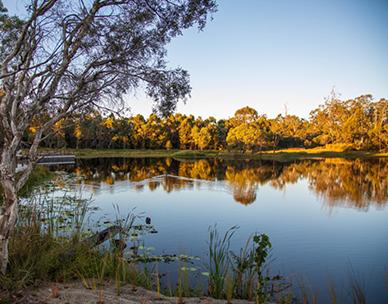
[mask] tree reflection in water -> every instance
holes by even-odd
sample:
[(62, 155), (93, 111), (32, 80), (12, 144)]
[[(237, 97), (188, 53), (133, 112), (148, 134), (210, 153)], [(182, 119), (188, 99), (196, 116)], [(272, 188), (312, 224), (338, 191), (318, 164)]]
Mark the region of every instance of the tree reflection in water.
[(180, 161), (168, 158), (161, 159), (100, 158), (102, 159), (79, 159), (76, 166), (68, 170), (83, 178), (81, 182), (87, 185), (93, 185), (95, 189), (102, 185), (112, 185), (118, 181), (129, 181), (134, 188), (140, 190), (147, 186), (151, 192), (160, 187), (168, 193), (181, 189), (193, 188), (194, 186), (221, 180), (226, 182), (230, 189), (236, 202), (246, 205), (253, 203), (257, 197), (257, 190), (259, 186), (267, 184), (276, 189), (282, 190), (289, 184), (294, 184), (303, 179), (307, 179), (310, 188), (331, 207), (342, 205), (342, 206), (366, 209), (372, 204), (376, 206), (384, 206), (388, 200), (388, 159), (352, 160), (334, 158), (321, 160), (307, 160), (291, 162), (228, 160), (213, 159), (189, 161)]

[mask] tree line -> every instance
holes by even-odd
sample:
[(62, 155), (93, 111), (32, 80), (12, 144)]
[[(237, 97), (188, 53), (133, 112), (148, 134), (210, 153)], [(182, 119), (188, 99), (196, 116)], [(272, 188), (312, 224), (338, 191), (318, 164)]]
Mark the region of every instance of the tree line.
[[(133, 149), (177, 149), (200, 150), (235, 150), (256, 152), (262, 150), (289, 148), (298, 147), (309, 148), (326, 146), (331, 145), (332, 149), (353, 150), (388, 150), (388, 106), (387, 99), (381, 99), (375, 102), (370, 94), (347, 100), (341, 100), (333, 95), (322, 105), (310, 113), (309, 119), (304, 119), (294, 115), (282, 115), (272, 118), (259, 114), (257, 110), (247, 106), (236, 111), (233, 117), (227, 119), (205, 118), (177, 113), (161, 116), (153, 113), (147, 118), (139, 114), (128, 117), (124, 117), (112, 114), (104, 116), (96, 110), (76, 114), (55, 123), (50, 131), (53, 134), (43, 141), (43, 147), (54, 148)], [(37, 116), (23, 138), (27, 146), (42, 123), (50, 119), (50, 115), (46, 113)]]

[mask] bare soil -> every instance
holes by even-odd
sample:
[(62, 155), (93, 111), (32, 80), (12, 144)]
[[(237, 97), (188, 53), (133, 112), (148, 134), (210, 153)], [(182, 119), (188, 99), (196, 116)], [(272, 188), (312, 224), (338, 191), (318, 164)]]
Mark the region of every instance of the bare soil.
[[(90, 289), (86, 288), (79, 282), (67, 283), (69, 284), (58, 283), (44, 284), (38, 288), (29, 290), (19, 297), (14, 299), (14, 303), (49, 304), (63, 304), (67, 303), (82, 304), (90, 303), (97, 304), (125, 304), (142, 303), (147, 304), (151, 303), (164, 304), (178, 303), (191, 304), (203, 303), (201, 304), (216, 304), (227, 303), (227, 300), (218, 300), (206, 297), (192, 298), (186, 298), (168, 297), (146, 289), (129, 285), (121, 286), (119, 295), (114, 283), (106, 283), (102, 286)], [(233, 300), (229, 303), (237, 304), (254, 303), (244, 300)]]

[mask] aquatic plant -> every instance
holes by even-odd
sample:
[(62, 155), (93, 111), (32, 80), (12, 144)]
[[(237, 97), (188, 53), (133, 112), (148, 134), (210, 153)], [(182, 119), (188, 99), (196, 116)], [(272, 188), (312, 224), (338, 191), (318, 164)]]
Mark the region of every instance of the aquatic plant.
[(328, 287), (328, 291), (330, 298), (330, 303), (333, 304), (337, 304), (338, 302), (338, 297), (336, 287), (334, 283), (335, 282), (329, 281)]
[(216, 224), (215, 226), (209, 228), (209, 245), (208, 243), (209, 264), (207, 265), (209, 274), (209, 282), (208, 287), (209, 295), (216, 298), (222, 298), (224, 295), (224, 283), (230, 267), (229, 253), (230, 243), (231, 239), (238, 228), (236, 225), (232, 227), (226, 231), (223, 237), (219, 234)]
[(252, 241), (253, 236), (251, 235), (247, 240), (245, 246), (239, 250), (239, 255), (231, 251), (230, 253), (232, 265), (234, 276), (235, 287), (234, 294), (237, 298), (243, 298), (252, 299), (253, 295), (254, 279), (255, 274), (254, 271), (254, 258), (255, 250), (253, 246)]
[(268, 295), (267, 284), (270, 279), (268, 277), (264, 277), (263, 272), (263, 267), (265, 263), (272, 245), (269, 238), (266, 234), (254, 234), (253, 241), (255, 245), (254, 262), (255, 260), (255, 269), (257, 276), (256, 300), (257, 303), (264, 303), (267, 299)]
[(266, 301), (274, 299), (275, 294), (279, 294), (290, 288), (291, 284), (281, 276), (278, 275), (270, 277), (265, 270), (266, 263), (272, 246), (268, 236), (265, 234), (253, 234), (247, 240), (245, 246), (241, 248), (238, 254), (229, 250), (231, 240), (238, 227), (234, 226), (227, 230), (222, 237), (217, 230), (217, 226), (209, 227), (209, 263), (207, 266), (208, 272), (203, 274), (208, 276), (208, 292), (210, 296), (217, 298), (226, 298), (229, 302), (233, 298), (255, 300), (256, 303), (265, 303)]
[(353, 275), (350, 278), (350, 298), (352, 303), (355, 304), (363, 304), (367, 303), (366, 298), (364, 287), (360, 279), (356, 278), (353, 273)]

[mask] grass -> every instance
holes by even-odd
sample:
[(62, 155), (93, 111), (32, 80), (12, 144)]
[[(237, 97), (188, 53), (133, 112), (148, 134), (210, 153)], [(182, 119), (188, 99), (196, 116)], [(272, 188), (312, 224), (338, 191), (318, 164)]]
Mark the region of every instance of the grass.
[(64, 149), (56, 149), (40, 148), (39, 151), (43, 154), (51, 154), (49, 153), (58, 154), (74, 154), (78, 158), (88, 159), (89, 158), (109, 158), (118, 157), (141, 158), (159, 158), (172, 157), (173, 154), (180, 150), (167, 150), (149, 149), (145, 150), (139, 149), (72, 149), (68, 148)]
[(164, 158), (169, 157), (179, 159), (203, 159), (210, 158), (233, 159), (257, 159), (283, 161), (289, 161), (301, 159), (328, 158), (346, 158), (350, 159), (363, 158), (369, 158), (388, 157), (388, 152), (358, 151), (348, 151), (331, 146), (310, 149), (298, 148), (283, 149), (274, 151), (270, 150), (256, 153), (239, 151), (199, 150), (155, 150), (117, 149), (63, 149), (59, 150), (41, 149), (42, 154), (51, 152), (67, 154), (73, 154), (78, 158), (102, 158), (117, 157), (140, 158)]
[(197, 159), (212, 158), (220, 156), (218, 155), (220, 154), (216, 151), (212, 151), (210, 150), (208, 151), (186, 150), (183, 150), (172, 153), (172, 157), (173, 157), (177, 159)]
[(242, 298), (253, 299), (254, 277), (255, 277), (254, 268), (254, 260), (255, 256), (254, 252), (254, 248), (252, 245), (253, 235), (248, 238), (246, 243), (244, 247), (240, 249), (238, 254), (231, 252), (231, 258), (232, 266), (234, 274), (235, 293), (238, 298)]
[(236, 231), (237, 227), (233, 227), (226, 231), (223, 237), (219, 234), (216, 226), (209, 228), (209, 262), (208, 266), (209, 274), (209, 294), (214, 297), (219, 299), (224, 297), (226, 293), (224, 290), (225, 284), (225, 280), (228, 275), (230, 262), (229, 257), (229, 251), (230, 243), (231, 239)]
[(208, 292), (210, 296), (219, 299), (226, 299), (229, 304), (234, 299), (244, 299), (251, 300), (255, 299), (255, 303), (264, 303), (275, 300), (275, 295), (279, 296), (292, 285), (288, 284), (282, 288), (280, 283), (281, 277), (279, 276), (269, 277), (268, 272), (265, 274), (267, 258), (270, 252), (271, 246), (268, 235), (262, 234), (254, 234), (248, 238), (245, 246), (239, 250), (239, 255), (229, 249), (232, 238), (239, 227), (234, 226), (227, 230), (223, 235), (219, 233), (216, 226), (209, 227), (209, 263), (207, 266), (209, 279), (208, 280)]

